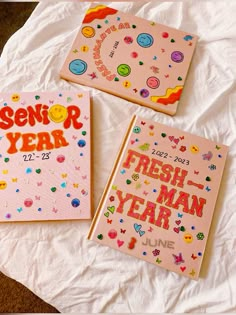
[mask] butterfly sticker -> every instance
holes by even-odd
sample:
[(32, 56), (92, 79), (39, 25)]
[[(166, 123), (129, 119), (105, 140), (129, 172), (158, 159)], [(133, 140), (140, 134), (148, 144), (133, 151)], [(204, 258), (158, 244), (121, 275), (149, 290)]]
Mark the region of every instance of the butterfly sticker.
[(62, 178), (66, 178), (67, 176), (67, 174), (66, 173), (62, 173), (61, 176)]
[(178, 217), (181, 218), (183, 217), (183, 214), (179, 213), (178, 212)]
[(73, 187), (76, 188), (78, 188), (79, 184), (77, 183), (73, 183)]
[(194, 170), (194, 174), (198, 175), (199, 173), (199, 171)]
[(52, 104), (54, 103), (54, 100), (49, 100), (49, 103)]
[(206, 189), (207, 192), (210, 192), (211, 190), (212, 189), (207, 186)]
[(182, 257), (182, 253), (178, 253), (180, 254), (178, 256), (173, 254), (171, 255), (173, 256), (175, 260), (174, 261), (175, 264), (178, 265), (185, 262)]
[(86, 175), (82, 176), (83, 181), (85, 179), (87, 179), (87, 175)]
[(147, 123), (143, 121), (142, 122), (141, 120), (141, 124), (144, 125)]
[(153, 230), (153, 228), (151, 227), (149, 227), (148, 232), (152, 232)]
[(37, 200), (40, 200), (40, 196), (35, 196), (36, 201)]
[(126, 230), (121, 228), (120, 231), (122, 234), (125, 234)]
[(203, 160), (205, 160), (210, 161), (213, 156), (212, 152), (211, 151), (207, 151), (209, 152), (202, 155)]
[(76, 171), (80, 170), (80, 166), (75, 166), (75, 170), (78, 170)]
[(89, 117), (85, 115), (84, 118), (86, 120), (90, 119), (89, 118)]
[(42, 186), (42, 182), (37, 182), (37, 186)]
[(107, 218), (107, 223), (110, 224), (112, 223), (112, 220), (108, 219)]
[(16, 178), (12, 178), (12, 182), (17, 182), (18, 179)]

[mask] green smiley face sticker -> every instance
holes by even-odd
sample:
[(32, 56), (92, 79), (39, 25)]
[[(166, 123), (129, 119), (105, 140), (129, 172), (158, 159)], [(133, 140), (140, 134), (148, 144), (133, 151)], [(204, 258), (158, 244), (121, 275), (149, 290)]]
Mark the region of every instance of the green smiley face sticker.
[(141, 128), (139, 126), (135, 126), (133, 129), (133, 132), (137, 134), (141, 132)]
[(128, 76), (131, 72), (131, 69), (129, 65), (125, 64), (120, 64), (117, 68), (117, 70), (118, 74), (124, 77)]

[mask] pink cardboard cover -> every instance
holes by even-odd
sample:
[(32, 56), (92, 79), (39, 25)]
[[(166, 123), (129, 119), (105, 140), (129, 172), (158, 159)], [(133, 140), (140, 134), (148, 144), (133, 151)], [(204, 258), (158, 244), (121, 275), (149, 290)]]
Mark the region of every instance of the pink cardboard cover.
[(198, 279), (217, 197), (228, 150), (227, 146), (212, 141), (150, 120), (134, 117), (127, 132), (105, 190), (92, 223), (88, 238), (102, 245), (106, 245), (125, 253), (188, 277)]
[(79, 92), (63, 91), (61, 92), (30, 92), (8, 93), (0, 93), (0, 217), (1, 222), (16, 221), (61, 220), (82, 219), (91, 219), (91, 138), (90, 98), (88, 92)]
[(70, 81), (97, 88), (137, 103), (171, 115), (175, 114), (184, 85), (197, 41), (197, 36), (186, 32), (140, 18), (127, 13), (121, 12), (107, 6), (92, 4), (85, 16), (77, 35), (60, 72), (61, 77)]

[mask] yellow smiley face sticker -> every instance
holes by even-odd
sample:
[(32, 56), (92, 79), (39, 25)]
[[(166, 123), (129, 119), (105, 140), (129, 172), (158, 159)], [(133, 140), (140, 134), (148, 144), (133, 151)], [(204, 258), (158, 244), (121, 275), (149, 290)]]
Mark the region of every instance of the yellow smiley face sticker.
[(184, 241), (189, 244), (190, 243), (192, 243), (193, 239), (192, 235), (189, 233), (185, 233), (184, 236)]
[(15, 93), (11, 96), (11, 100), (14, 102), (18, 102), (20, 99), (20, 95)]
[(93, 27), (89, 26), (84, 26), (86, 27), (83, 27), (81, 31), (83, 35), (87, 38), (91, 38), (94, 37), (95, 33), (95, 29)]
[(88, 52), (89, 51), (89, 47), (85, 45), (84, 45), (80, 47), (81, 52)]
[(67, 112), (67, 108), (59, 104), (56, 104), (51, 107), (50, 108), (48, 113), (49, 117), (53, 122), (58, 123), (62, 122), (66, 119), (68, 114)]
[(190, 151), (195, 154), (198, 153), (199, 153), (199, 147), (195, 145), (193, 145), (190, 147)]
[(0, 181), (0, 190), (2, 190), (6, 189), (7, 185), (6, 181)]
[(127, 80), (123, 82), (123, 86), (126, 88), (130, 88), (131, 84), (129, 80), (128, 82)]

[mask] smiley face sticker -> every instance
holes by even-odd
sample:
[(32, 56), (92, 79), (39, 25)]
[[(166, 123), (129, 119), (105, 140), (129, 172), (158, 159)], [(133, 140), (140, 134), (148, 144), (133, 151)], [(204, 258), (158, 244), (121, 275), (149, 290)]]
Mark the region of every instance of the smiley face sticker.
[(11, 100), (14, 102), (18, 102), (20, 99), (20, 95), (15, 93), (15, 95), (14, 93), (11, 97)]
[(67, 108), (59, 104), (54, 104), (56, 105), (51, 106), (48, 113), (49, 117), (53, 122), (58, 123), (62, 122), (66, 119), (68, 114), (67, 112)]
[(154, 89), (158, 88), (160, 84), (160, 80), (157, 78), (153, 76), (152, 76), (148, 78), (146, 82), (147, 86), (153, 89)]
[(144, 48), (148, 48), (152, 46), (154, 41), (154, 40), (151, 34), (145, 33), (140, 33), (137, 38), (137, 42), (140, 46)]
[(128, 76), (131, 72), (131, 69), (129, 65), (125, 64), (120, 64), (117, 68), (117, 70), (118, 74), (124, 77)]
[(178, 51), (174, 51), (173, 53), (172, 51), (171, 57), (172, 61), (177, 62), (175, 63), (179, 63), (183, 61), (184, 60), (184, 56), (182, 52)]
[(2, 190), (6, 189), (7, 185), (7, 182), (2, 180), (0, 182), (0, 190)]
[(76, 59), (72, 61), (71, 61), (69, 65), (69, 69), (72, 73), (76, 75), (80, 75), (84, 74), (87, 70), (87, 63), (84, 61), (80, 59)]
[(84, 37), (85, 36), (86, 38), (90, 38), (94, 37), (95, 33), (95, 29), (93, 27), (89, 26), (84, 26), (86, 27), (83, 27), (81, 31)]

